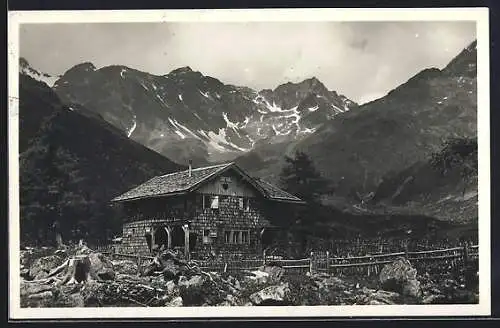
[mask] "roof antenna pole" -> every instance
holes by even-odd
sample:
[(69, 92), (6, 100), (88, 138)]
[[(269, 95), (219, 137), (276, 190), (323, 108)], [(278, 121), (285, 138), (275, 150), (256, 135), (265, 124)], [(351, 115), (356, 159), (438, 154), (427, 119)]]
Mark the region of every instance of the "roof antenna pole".
[(193, 160), (189, 159), (189, 177), (193, 176), (192, 175), (192, 161)]

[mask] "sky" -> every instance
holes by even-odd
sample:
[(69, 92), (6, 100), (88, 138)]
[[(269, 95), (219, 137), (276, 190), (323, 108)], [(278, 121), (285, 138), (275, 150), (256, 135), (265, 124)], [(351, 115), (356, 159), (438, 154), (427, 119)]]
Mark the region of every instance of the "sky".
[(247, 22), (105, 23), (22, 24), (20, 31), (20, 55), (26, 59), (32, 67), (42, 72), (60, 75), (78, 63), (91, 62), (98, 68), (110, 65), (121, 65), (158, 75), (166, 74), (176, 68), (186, 66), (227, 83), (261, 89), (273, 89), (285, 82), (299, 82), (307, 78), (316, 77), (329, 89), (344, 95), (360, 104), (381, 97), (423, 69), (433, 67), (442, 68), (464, 48), (476, 38), (475, 22), (408, 22)]

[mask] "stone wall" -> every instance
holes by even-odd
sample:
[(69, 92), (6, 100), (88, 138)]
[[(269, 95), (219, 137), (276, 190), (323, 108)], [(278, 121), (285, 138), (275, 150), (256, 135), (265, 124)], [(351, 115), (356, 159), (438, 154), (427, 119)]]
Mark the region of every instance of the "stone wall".
[(148, 231), (151, 231), (154, 224), (160, 224), (167, 221), (163, 220), (144, 220), (142, 221), (138, 221), (126, 223), (123, 226), (123, 230), (122, 241), (121, 245), (116, 247), (117, 252), (121, 253), (130, 254), (143, 254), (145, 255), (150, 254), (149, 248), (145, 236)]

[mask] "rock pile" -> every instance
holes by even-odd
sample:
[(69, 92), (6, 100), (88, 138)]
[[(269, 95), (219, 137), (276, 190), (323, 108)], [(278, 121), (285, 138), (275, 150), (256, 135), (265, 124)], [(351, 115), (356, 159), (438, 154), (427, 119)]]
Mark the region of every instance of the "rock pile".
[(362, 304), (377, 305), (418, 303), (423, 304), (452, 303), (457, 301), (470, 303), (477, 299), (477, 294), (465, 290), (462, 282), (451, 279), (436, 280), (428, 274), (417, 275), (416, 271), (406, 259), (399, 259), (383, 268), (376, 282), (368, 284), (358, 278), (336, 277), (326, 273), (287, 275), (282, 267), (269, 264), (252, 271), (243, 271), (236, 274), (205, 272), (198, 267), (194, 261), (186, 261), (169, 252), (163, 252), (141, 266), (131, 260), (111, 260), (106, 256), (83, 246), (78, 249), (53, 252), (28, 261), (22, 254), (21, 259), (23, 267), (20, 293), (22, 307), (103, 307), (130, 306), (159, 307), (182, 306), (249, 306), (304, 305), (347, 305)]

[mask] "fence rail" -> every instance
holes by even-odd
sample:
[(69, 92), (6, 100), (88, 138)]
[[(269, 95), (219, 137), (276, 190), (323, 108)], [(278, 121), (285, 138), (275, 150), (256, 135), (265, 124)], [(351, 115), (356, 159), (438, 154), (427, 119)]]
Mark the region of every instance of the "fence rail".
[[(329, 272), (339, 274), (378, 274), (384, 265), (394, 262), (398, 258), (404, 257), (417, 266), (422, 265), (429, 265), (429, 262), (444, 262), (453, 267), (461, 265), (465, 265), (472, 260), (477, 260), (479, 253), (478, 245), (466, 246), (422, 251), (402, 252), (396, 252), (384, 254), (378, 254), (348, 257), (330, 257), (329, 252), (311, 252), (309, 257), (300, 259), (283, 259), (264, 255), (259, 259), (239, 259), (195, 260), (196, 265), (205, 271), (226, 272), (236, 272), (244, 270), (255, 270), (266, 264), (275, 264), (280, 266), (288, 272)], [(105, 253), (116, 259), (135, 259), (139, 265), (145, 260), (152, 260), (154, 256), (137, 254), (125, 254), (115, 252), (113, 248), (105, 246), (106, 247), (96, 247), (98, 251)]]

